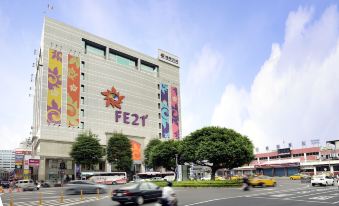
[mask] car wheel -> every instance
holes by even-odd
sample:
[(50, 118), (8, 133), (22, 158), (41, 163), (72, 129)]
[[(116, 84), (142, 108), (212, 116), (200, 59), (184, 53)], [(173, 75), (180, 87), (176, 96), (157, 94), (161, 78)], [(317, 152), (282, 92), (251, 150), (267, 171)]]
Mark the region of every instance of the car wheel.
[(261, 187), (264, 187), (262, 188), (266, 187), (266, 184), (265, 183), (261, 183)]
[(290, 179), (291, 180), (293, 180), (292, 176)]
[(144, 202), (144, 198), (142, 196), (138, 196), (136, 200), (136, 204), (138, 205), (142, 205)]
[(273, 185), (273, 187), (276, 187), (277, 183), (275, 182)]

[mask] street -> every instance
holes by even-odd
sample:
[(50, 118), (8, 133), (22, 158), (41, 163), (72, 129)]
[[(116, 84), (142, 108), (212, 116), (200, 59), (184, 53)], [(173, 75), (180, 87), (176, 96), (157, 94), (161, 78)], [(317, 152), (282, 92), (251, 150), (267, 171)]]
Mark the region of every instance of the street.
[[(249, 191), (245, 192), (238, 188), (175, 188), (178, 198), (180, 206), (206, 205), (211, 206), (238, 205), (237, 206), (259, 205), (263, 206), (268, 205), (280, 206), (291, 205), (289, 204), (304, 206), (309, 205), (313, 206), (320, 205), (324, 205), (339, 204), (339, 192), (337, 186), (317, 187), (310, 186), (310, 184), (300, 183), (300, 181), (293, 181), (286, 179), (278, 179), (278, 186), (274, 188), (253, 188)], [(14, 206), (39, 206), (39, 194), (41, 191), (42, 197), (42, 205), (50, 206), (61, 205), (69, 206), (76, 205), (89, 206), (93, 205), (100, 206), (105, 206), (109, 205), (113, 206), (120, 205), (109, 198), (110, 192), (102, 196), (101, 194), (98, 201), (96, 195), (84, 195), (84, 199), (80, 200), (80, 195), (65, 196), (64, 203), (60, 203), (60, 194), (61, 188), (44, 188), (39, 192), (25, 192), (13, 193)], [(1, 196), (4, 206), (9, 206), (9, 201), (10, 195), (7, 193)], [(155, 202), (144, 204), (150, 206), (155, 205)], [(109, 190), (116, 188), (120, 186), (111, 186)]]

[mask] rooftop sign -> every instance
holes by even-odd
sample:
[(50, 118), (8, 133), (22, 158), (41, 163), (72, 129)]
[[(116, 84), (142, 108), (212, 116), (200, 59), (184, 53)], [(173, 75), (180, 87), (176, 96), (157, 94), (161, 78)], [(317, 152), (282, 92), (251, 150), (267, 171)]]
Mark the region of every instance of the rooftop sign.
[(158, 59), (162, 61), (178, 67), (179, 67), (179, 58), (176, 56), (160, 49), (158, 49)]

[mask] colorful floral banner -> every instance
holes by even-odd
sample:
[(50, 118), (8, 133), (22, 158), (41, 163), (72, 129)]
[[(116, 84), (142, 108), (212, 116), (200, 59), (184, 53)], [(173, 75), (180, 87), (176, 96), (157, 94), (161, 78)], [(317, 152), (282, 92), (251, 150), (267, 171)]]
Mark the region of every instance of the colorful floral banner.
[(47, 105), (47, 123), (50, 124), (61, 124), (61, 109), (62, 87), (62, 52), (51, 49), (49, 49), (48, 75), (48, 84)]
[(79, 124), (79, 110), (80, 88), (80, 58), (78, 57), (73, 56), (69, 54), (68, 57), (68, 64), (67, 85), (67, 125), (70, 126), (78, 126)]
[(175, 139), (179, 139), (180, 135), (179, 130), (179, 116), (178, 103), (179, 101), (177, 89), (176, 87), (171, 87), (171, 100), (172, 118), (172, 126), (173, 138)]
[(141, 160), (141, 144), (134, 140), (130, 140), (132, 148), (132, 160), (137, 161), (137, 160)]
[(169, 138), (170, 133), (169, 130), (169, 116), (168, 91), (168, 85), (164, 84), (161, 84), (161, 107), (162, 125), (162, 137), (165, 138)]

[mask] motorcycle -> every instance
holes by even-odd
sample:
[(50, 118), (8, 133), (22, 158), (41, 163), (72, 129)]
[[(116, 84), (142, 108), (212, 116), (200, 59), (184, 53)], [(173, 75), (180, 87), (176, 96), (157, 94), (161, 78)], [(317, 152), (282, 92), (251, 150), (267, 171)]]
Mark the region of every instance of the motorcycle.
[(165, 198), (158, 198), (158, 203), (157, 201), (156, 206), (176, 206), (178, 205), (178, 201), (176, 196), (175, 199), (170, 202)]

